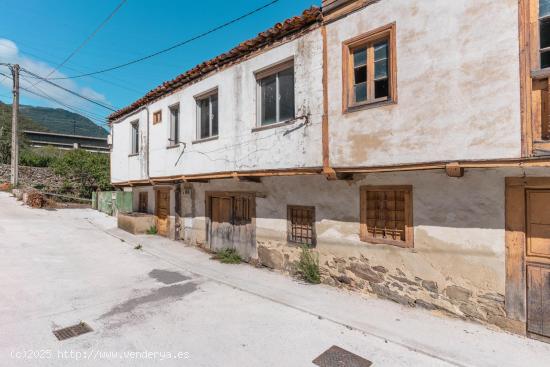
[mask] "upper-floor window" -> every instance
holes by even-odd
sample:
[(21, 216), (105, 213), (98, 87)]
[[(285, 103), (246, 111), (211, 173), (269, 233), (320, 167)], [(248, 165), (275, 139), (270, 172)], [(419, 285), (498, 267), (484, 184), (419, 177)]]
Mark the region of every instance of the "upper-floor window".
[(156, 124), (161, 122), (162, 120), (162, 111), (160, 110), (153, 113), (153, 124)]
[(256, 73), (257, 87), (257, 105), (258, 125), (263, 126), (294, 119), (295, 115), (294, 86), (294, 72), (293, 61), (289, 61), (264, 71)]
[(132, 122), (131, 123), (131, 154), (138, 154), (139, 152), (139, 121), (137, 120)]
[(170, 128), (169, 145), (177, 145), (179, 142), (179, 125), (180, 111), (179, 104), (175, 105), (174, 105), (169, 108), (170, 114)]
[(395, 23), (343, 42), (343, 62), (344, 108), (348, 110), (379, 102), (396, 101), (396, 87), (395, 32)]
[(201, 96), (196, 98), (197, 108), (197, 139), (204, 139), (218, 136), (218, 91), (216, 90), (206, 95)]
[(545, 68), (550, 67), (550, 0), (539, 0), (539, 9), (538, 13), (539, 25), (540, 51), (540, 64), (541, 68)]

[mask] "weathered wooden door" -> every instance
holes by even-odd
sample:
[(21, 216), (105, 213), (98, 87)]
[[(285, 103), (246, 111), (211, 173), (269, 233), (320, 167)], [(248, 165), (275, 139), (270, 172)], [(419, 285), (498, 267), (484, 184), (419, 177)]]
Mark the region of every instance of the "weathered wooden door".
[(527, 247), (526, 251), (527, 277), (527, 328), (529, 332), (546, 337), (550, 337), (550, 190), (526, 190), (526, 207)]
[(157, 228), (158, 234), (164, 236), (168, 236), (169, 230), (169, 225), (170, 203), (170, 190), (162, 189), (156, 191), (156, 208), (157, 224)]
[(210, 246), (212, 250), (216, 251), (227, 247), (231, 247), (233, 231), (232, 220), (232, 197), (214, 196), (211, 199), (211, 221), (210, 242)]
[(228, 194), (214, 193), (210, 195), (210, 222), (209, 239), (211, 249), (215, 251), (225, 248), (234, 248), (245, 259), (255, 256), (255, 232), (252, 219), (254, 215), (254, 196), (250, 194), (240, 194), (234, 193)]

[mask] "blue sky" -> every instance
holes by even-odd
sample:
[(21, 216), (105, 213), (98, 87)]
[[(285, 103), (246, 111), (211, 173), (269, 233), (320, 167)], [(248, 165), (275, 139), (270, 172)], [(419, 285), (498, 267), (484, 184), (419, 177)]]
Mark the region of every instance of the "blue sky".
[[(144, 56), (196, 35), (265, 4), (270, 0), (229, 1), (225, 0), (200, 1), (168, 0), (128, 0), (97, 35), (52, 77), (70, 76), (113, 66)], [(93, 1), (75, 0), (36, 0), (14, 1), (0, 0), (0, 62), (18, 63), (40, 75), (46, 75), (78, 46), (107, 16), (118, 4), (119, 0), (97, 0)], [(312, 5), (319, 6), (321, 0), (280, 0), (279, 2), (229, 27), (167, 53), (125, 68), (91, 77), (56, 82), (91, 98), (118, 108), (124, 107), (164, 81), (172, 78), (201, 62), (222, 53), (280, 21), (298, 14)], [(43, 82), (30, 89), (54, 98), (85, 113), (97, 122), (102, 121), (110, 112), (105, 109), (70, 95)], [(26, 104), (62, 107), (58, 104), (22, 91), (21, 103)], [(10, 80), (0, 74), (0, 102), (11, 102)], [(29, 89), (36, 81), (27, 76), (21, 83)], [(9, 74), (9, 69), (0, 65), (0, 73)]]

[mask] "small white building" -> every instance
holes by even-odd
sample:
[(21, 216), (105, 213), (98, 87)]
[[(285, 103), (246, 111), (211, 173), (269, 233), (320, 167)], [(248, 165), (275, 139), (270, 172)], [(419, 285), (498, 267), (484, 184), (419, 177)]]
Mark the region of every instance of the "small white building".
[(301, 245), (306, 244), (319, 253), (323, 282), (377, 295), (414, 306), (419, 306), (498, 325), (509, 330), (539, 338), (550, 337), (550, 283), (550, 140), (548, 86), (550, 55), (550, 0), (464, 0), (440, 2), (416, 0), (326, 0), (323, 10), (313, 8), (266, 31), (227, 52), (192, 69), (150, 91), (143, 98), (110, 116), (112, 130), (111, 175), (113, 185), (134, 193), (134, 210), (155, 214), (160, 234), (209, 249), (236, 248), (243, 258), (294, 274)]

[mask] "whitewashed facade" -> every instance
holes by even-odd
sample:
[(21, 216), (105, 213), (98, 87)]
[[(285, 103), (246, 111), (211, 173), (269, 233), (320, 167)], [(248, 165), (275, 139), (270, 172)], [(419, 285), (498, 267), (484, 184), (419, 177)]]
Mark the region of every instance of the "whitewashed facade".
[[(544, 235), (538, 253), (530, 253), (532, 230), (510, 219), (520, 214), (529, 223), (529, 194), (546, 201), (545, 190), (550, 190), (549, 160), (542, 143), (530, 135), (531, 114), (525, 114), (526, 93), (537, 89), (541, 82), (526, 70), (521, 15), (531, 3), (527, 0), (463, 0), (448, 2), (397, 0), (363, 1), (324, 1), (324, 11), (314, 9), (283, 24), (299, 24), (286, 33), (241, 53), (240, 57), (179, 84), (112, 117), (112, 184), (134, 193), (134, 209), (159, 216), (158, 191), (167, 191), (168, 223), (164, 235), (213, 250), (234, 246), (245, 259), (294, 274), (301, 249), (294, 232), (302, 226), (320, 258), (322, 282), (374, 294), (400, 302), (495, 324), (512, 331), (543, 338), (550, 335), (534, 321), (527, 321), (528, 303), (539, 295), (528, 293), (526, 285), (533, 273), (550, 265), (550, 244)], [(282, 64), (294, 66), (294, 119), (266, 126), (260, 125), (259, 75)], [(217, 94), (218, 136), (200, 140), (200, 109), (196, 101), (214, 90)], [(177, 145), (171, 140), (170, 107), (179, 106), (179, 131)], [(138, 122), (140, 135), (133, 139), (132, 123)], [(154, 121), (155, 112), (162, 113), (161, 121)]]

